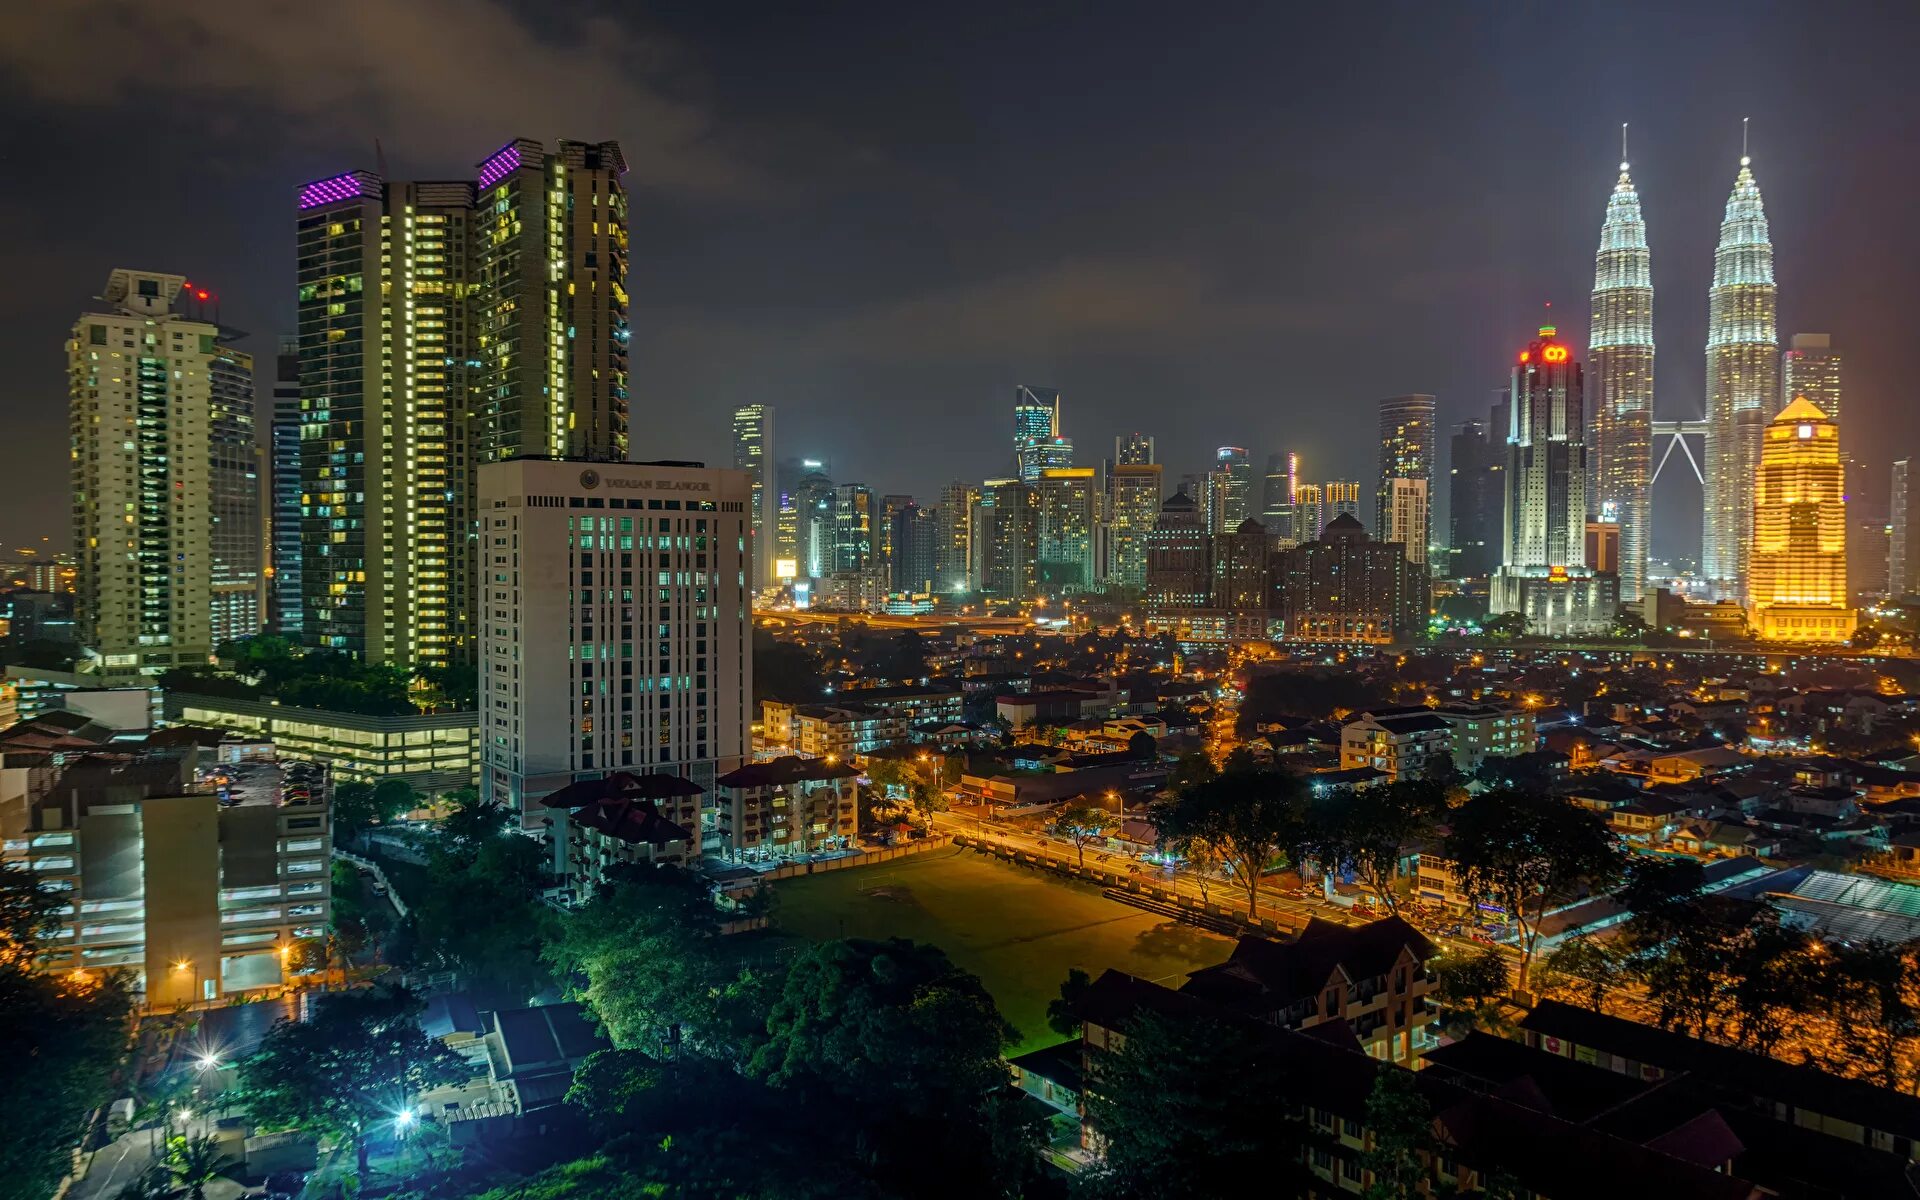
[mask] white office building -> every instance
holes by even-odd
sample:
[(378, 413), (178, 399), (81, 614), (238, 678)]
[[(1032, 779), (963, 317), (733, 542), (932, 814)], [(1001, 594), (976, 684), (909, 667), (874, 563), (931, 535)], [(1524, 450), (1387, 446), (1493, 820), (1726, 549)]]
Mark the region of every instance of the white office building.
[(617, 463), (526, 457), (483, 465), (479, 471), (481, 793), (521, 813), (528, 826), (543, 826), (548, 814), (540, 799), (571, 783), (619, 772), (678, 774), (706, 791), (661, 804), (661, 815), (689, 830), (702, 830), (716, 776), (740, 766), (751, 753), (751, 478), (747, 472), (679, 463)]

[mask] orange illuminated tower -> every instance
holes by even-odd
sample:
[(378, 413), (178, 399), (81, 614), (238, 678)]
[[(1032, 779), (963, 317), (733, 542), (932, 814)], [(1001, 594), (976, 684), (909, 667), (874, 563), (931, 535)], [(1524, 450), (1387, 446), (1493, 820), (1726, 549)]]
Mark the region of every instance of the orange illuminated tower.
[(1852, 637), (1856, 614), (1848, 607), (1843, 480), (1837, 425), (1805, 396), (1798, 396), (1765, 427), (1754, 481), (1753, 540), (1748, 586), (1749, 622), (1763, 640), (1840, 644)]

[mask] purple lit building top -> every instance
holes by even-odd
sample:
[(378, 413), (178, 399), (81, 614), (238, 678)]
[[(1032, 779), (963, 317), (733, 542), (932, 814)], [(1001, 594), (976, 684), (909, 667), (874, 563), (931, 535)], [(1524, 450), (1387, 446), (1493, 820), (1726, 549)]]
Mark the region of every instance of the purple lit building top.
[(379, 194), (380, 178), (366, 171), (352, 171), (309, 183), (301, 188), (298, 195), (298, 207), (303, 210), (339, 201)]
[(540, 142), (519, 138), (507, 144), (479, 164), (478, 168), (477, 185), (479, 191), (484, 191), (508, 176), (523, 165), (523, 153), (533, 156), (536, 163), (545, 152)]

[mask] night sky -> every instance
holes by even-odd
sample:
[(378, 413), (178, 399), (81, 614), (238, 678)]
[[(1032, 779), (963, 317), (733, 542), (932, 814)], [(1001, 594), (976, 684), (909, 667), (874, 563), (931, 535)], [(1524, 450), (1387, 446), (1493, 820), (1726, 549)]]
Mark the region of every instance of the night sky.
[[(1214, 445), (1300, 450), (1310, 479), (1372, 478), (1374, 400), (1406, 391), (1438, 393), (1445, 423), (1479, 415), (1550, 300), (1561, 331), (1584, 343), (1593, 255), (1625, 120), (1653, 248), (1659, 417), (1699, 416), (1711, 254), (1748, 115), (1781, 280), (1781, 332), (1830, 331), (1847, 356), (1848, 443), (1870, 464), (1868, 500), (1884, 503), (1888, 462), (1920, 448), (1915, 422), (1913, 281), (1920, 278), (1920, 10), (1910, 6), (1627, 5), (835, 4), (512, 5), (472, 0), (202, 0), (192, 5), (11, 1), (0, 56), (6, 288), (0, 295), (6, 414), (0, 542), (67, 538), (65, 331), (114, 266), (174, 270), (220, 290), (223, 317), (265, 355), (292, 320), (293, 191), (302, 181), (373, 163), (377, 137), (395, 178), (460, 177), (509, 137), (620, 139), (632, 166), (634, 457), (726, 459), (729, 410), (751, 400), (777, 405), (780, 450), (830, 458), (835, 478), (936, 499), (941, 482), (1007, 472), (1014, 384), (1059, 387), (1082, 462), (1097, 462), (1125, 428), (1155, 433), (1170, 477), (1201, 468)], [(1658, 493), (1656, 553), (1695, 549), (1700, 501), (1691, 480)]]

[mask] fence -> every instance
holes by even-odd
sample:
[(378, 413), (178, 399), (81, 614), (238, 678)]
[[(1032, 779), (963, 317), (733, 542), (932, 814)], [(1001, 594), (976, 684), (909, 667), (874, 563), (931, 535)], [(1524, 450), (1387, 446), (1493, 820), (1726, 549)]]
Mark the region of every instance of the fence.
[(370, 873), (385, 890), (386, 897), (401, 917), (405, 918), (410, 915), (407, 905), (399, 893), (392, 885), (378, 863), (356, 854), (335, 847), (332, 852), (333, 857), (349, 863), (359, 869)]

